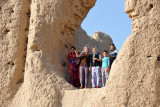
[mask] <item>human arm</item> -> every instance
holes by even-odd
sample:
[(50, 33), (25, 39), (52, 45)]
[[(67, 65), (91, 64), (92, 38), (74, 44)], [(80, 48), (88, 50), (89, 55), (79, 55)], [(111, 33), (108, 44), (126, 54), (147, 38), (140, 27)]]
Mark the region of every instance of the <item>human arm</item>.
[(116, 59), (118, 53), (114, 53), (113, 55)]
[(94, 60), (96, 60), (100, 62), (102, 62), (102, 59), (94, 58)]
[(108, 57), (112, 58), (115, 56), (111, 55)]
[(108, 66), (106, 70), (106, 72), (109, 72), (110, 66), (110, 62), (108, 58)]
[(91, 71), (92, 66), (91, 61), (92, 63), (92, 55), (89, 55), (90, 63), (89, 62), (90, 67), (89, 65), (89, 71)]
[(77, 59), (78, 57), (79, 59), (79, 55), (78, 51), (75, 51)]
[(102, 62), (102, 58), (100, 54), (99, 53), (99, 58), (95, 58), (92, 60), (98, 60), (96, 61)]
[(89, 68), (89, 71), (91, 71), (91, 65)]
[(116, 58), (118, 53), (114, 53), (109, 56), (111, 58)]
[(83, 51), (79, 54), (79, 58), (80, 57), (84, 56), (84, 51)]
[(102, 59), (98, 59), (96, 58), (97, 61), (102, 62)]

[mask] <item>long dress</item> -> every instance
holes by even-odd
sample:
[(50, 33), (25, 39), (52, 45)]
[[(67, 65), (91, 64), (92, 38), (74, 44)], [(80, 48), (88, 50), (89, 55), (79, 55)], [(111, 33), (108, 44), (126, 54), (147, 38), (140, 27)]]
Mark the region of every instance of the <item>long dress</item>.
[(73, 85), (75, 87), (80, 87), (79, 76), (79, 68), (78, 68), (76, 63), (77, 63), (78, 60), (75, 53), (74, 54), (70, 53), (68, 55), (69, 67), (69, 71), (70, 79), (69, 83)]

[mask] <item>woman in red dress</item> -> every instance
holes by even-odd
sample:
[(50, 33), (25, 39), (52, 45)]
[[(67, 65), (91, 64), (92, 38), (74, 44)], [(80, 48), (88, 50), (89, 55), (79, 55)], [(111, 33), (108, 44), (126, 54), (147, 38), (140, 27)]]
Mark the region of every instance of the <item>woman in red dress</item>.
[(72, 52), (68, 53), (68, 58), (67, 58), (69, 63), (68, 67), (69, 66), (70, 83), (71, 84), (75, 87), (79, 87), (80, 86), (79, 77), (79, 67), (77, 67), (78, 56), (79, 56), (77, 51), (76, 50), (76, 49), (73, 45), (70, 49), (72, 50), (70, 51)]

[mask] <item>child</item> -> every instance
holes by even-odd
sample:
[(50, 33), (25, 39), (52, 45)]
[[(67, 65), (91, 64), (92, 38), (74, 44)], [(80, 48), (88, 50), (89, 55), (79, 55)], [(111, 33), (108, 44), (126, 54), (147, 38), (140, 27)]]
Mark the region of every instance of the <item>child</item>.
[(102, 71), (101, 69), (102, 75), (102, 82), (103, 88), (105, 86), (107, 79), (108, 81), (109, 71), (109, 57), (107, 57), (108, 53), (105, 49), (103, 53), (104, 58), (102, 60)]

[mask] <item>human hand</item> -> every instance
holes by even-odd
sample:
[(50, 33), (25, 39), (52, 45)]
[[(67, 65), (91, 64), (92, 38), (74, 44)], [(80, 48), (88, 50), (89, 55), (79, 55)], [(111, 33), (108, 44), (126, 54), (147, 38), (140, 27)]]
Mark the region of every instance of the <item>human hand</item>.
[(110, 70), (107, 68), (106, 71), (107, 72)]
[(112, 58), (115, 56), (111, 55), (108, 57)]
[(76, 55), (76, 57), (79, 57), (79, 55), (78, 51), (75, 51)]
[(98, 58), (93, 58), (93, 60), (98, 60)]
[(75, 53), (78, 53), (78, 51), (75, 51)]
[(91, 71), (91, 67), (89, 67), (89, 71)]

